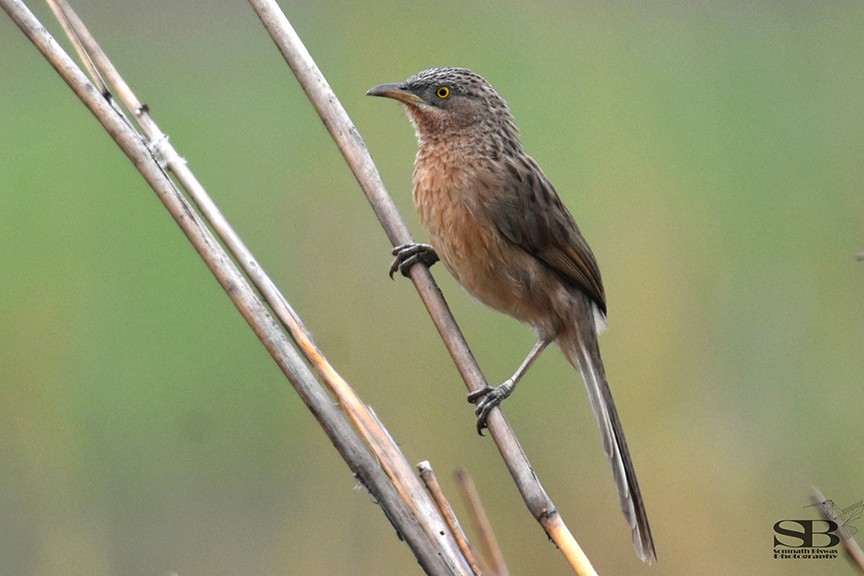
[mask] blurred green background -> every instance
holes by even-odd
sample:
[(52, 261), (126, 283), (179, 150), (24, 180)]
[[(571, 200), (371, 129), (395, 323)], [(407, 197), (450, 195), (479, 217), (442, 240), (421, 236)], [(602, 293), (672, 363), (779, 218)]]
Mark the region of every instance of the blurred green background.
[[(526, 143), (579, 221), (602, 266), (611, 311), (602, 348), (648, 506), (660, 558), (655, 568), (644, 568), (634, 555), (580, 379), (555, 350), (542, 357), (505, 409), (542, 481), (598, 570), (605, 574), (852, 574), (845, 561), (773, 560), (773, 524), (781, 519), (816, 518), (807, 493), (816, 484), (842, 507), (864, 498), (864, 291), (864, 264), (854, 257), (864, 247), (864, 4), (858, 2), (584, 2), (542, 0), (531, 2), (299, 2), (282, 6), (361, 131), (396, 202), (421, 240), (409, 192), (415, 143), (412, 130), (396, 103), (364, 97), (366, 89), (434, 65), (469, 66), (487, 77), (510, 104)], [(134, 168), (4, 13), (0, 20), (0, 522), (0, 575), (420, 574), (420, 569), (368, 494), (358, 490), (347, 468)], [(409, 282), (388, 280), (389, 245), (342, 159), (249, 7), (244, 2), (80, 1), (79, 13), (314, 333), (331, 360), (386, 423), (413, 462), (429, 459), (458, 503), (450, 471), (464, 465), (475, 478), (513, 574), (570, 574), (563, 560), (526, 511), (490, 439), (477, 437), (461, 382)], [(529, 329), (472, 302), (440, 267), (436, 276), (490, 381), (507, 378), (534, 341)], [(53, 33), (60, 32), (44, 5), (33, 6)]]

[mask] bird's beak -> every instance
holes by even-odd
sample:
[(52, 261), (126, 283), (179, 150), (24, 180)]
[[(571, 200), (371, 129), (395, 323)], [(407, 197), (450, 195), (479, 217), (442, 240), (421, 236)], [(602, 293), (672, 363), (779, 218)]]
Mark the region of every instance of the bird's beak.
[(373, 88), (368, 91), (366, 95), (384, 97), (394, 99), (399, 101), (405, 104), (416, 105), (424, 103), (424, 100), (411, 91), (403, 85), (394, 83), (380, 85)]

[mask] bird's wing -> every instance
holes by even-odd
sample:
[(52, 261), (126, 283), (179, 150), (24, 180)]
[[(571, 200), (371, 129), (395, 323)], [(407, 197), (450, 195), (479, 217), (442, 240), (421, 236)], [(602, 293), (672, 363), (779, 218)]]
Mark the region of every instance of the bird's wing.
[(502, 179), (497, 183), (500, 194), (494, 195), (495, 203), (486, 206), (495, 225), (507, 239), (541, 260), (567, 281), (584, 292), (595, 301), (605, 315), (606, 310), (605, 295), (598, 266), (591, 250), (570, 213), (562, 203), (556, 191), (533, 159), (525, 156), (506, 161), (507, 170), (499, 173)]

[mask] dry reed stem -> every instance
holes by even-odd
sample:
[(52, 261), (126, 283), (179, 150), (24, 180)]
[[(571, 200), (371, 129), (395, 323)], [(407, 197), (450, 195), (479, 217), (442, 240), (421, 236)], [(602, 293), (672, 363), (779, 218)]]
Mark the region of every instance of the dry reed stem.
[[(157, 136), (152, 149), (145, 148), (127, 120), (119, 115), (101, 90), (89, 83), (19, 0), (0, 0), (0, 4), (55, 68), (130, 158), (160, 198), (260, 339), (322, 424), (355, 473), (360, 469), (344, 445), (352, 440), (338, 436), (344, 431), (337, 417), (324, 408), (319, 390), (310, 387), (311, 376), (283, 340), (284, 336), (272, 322), (260, 302), (203, 224), (155, 160), (154, 151), (162, 164), (170, 167), (181, 181), (185, 162), (167, 143), (167, 139), (151, 122), (147, 108), (132, 97), (130, 110), (145, 132), (152, 128)], [(391, 241), (396, 244), (410, 240), (405, 226), (386, 192), (362, 140), (291, 27), (274, 2), (249, 0), (282, 51), (337, 143), (370, 201)], [(497, 408), (489, 417), (489, 429), (529, 509), (564, 553), (578, 574), (594, 574), (593, 569), (569, 532), (533, 472), (511, 428)], [(426, 267), (414, 266), (411, 277), (470, 390), (482, 388), (487, 384)], [(276, 291), (267, 299), (291, 330), (298, 344), (333, 391), (349, 388), (323, 357), (308, 332), (267, 277), (263, 275), (258, 289), (264, 293)], [(383, 429), (369, 435), (374, 419), (366, 411), (349, 409), (370, 444), (386, 444), (390, 434)], [(238, 261), (247, 266), (247, 271), (253, 279), (262, 271), (241, 242)], [(230, 237), (233, 232), (218, 210), (208, 215), (208, 205), (195, 199), (216, 230), (226, 225)], [(121, 79), (114, 88), (123, 97), (128, 87)], [(431, 568), (430, 558), (417, 558), (428, 572)], [(342, 406), (363, 405), (355, 396)], [(200, 186), (193, 177), (189, 189)], [(432, 535), (428, 526), (423, 528), (428, 538)], [(402, 488), (403, 495), (417, 492)], [(384, 506), (392, 520), (393, 512)], [(351, 393), (339, 396), (351, 398)]]
[[(283, 56), (334, 140), (361, 187), (392, 244), (396, 246), (412, 241), (407, 228), (390, 197), (359, 133), (292, 26), (274, 0), (248, 0)], [(578, 545), (536, 476), (512, 429), (499, 408), (494, 408), (487, 421), (489, 431), (529, 510), (562, 552), (578, 575), (596, 574), (589, 560)], [(414, 265), (408, 273), (470, 392), (483, 389), (487, 383), (426, 265)]]
[[(157, 138), (150, 149), (145, 145), (144, 139), (133, 130), (131, 123), (114, 104), (103, 84), (99, 90), (90, 82), (22, 3), (15, 0), (0, 0), (0, 4), (105, 128), (151, 186), (267, 349), (302, 397), (354, 472), (380, 502), (384, 511), (412, 548), (427, 574), (468, 574), (469, 570), (457, 547), (441, 536), (445, 524), (401, 454), (373, 457), (358, 439), (286, 339), (284, 333), (276, 326), (251, 288), (192, 207), (163, 170), (162, 165), (185, 169), (185, 163), (172, 148), (166, 148), (167, 140), (149, 116), (147, 107), (138, 101), (64, 0), (57, 0), (53, 7), (76, 39), (75, 46), (85, 46), (86, 60), (102, 59), (101, 71), (117, 82), (112, 84), (143, 126)], [(391, 484), (388, 476), (381, 468), (382, 460), (393, 461), (396, 469), (401, 459), (415, 485)], [(318, 366), (329, 368), (305, 328), (300, 334), (300, 347), (318, 356)], [(373, 416), (366, 418), (380, 431), (374, 444), (394, 444), (387, 431), (380, 428)], [(248, 253), (249, 260), (240, 260), (258, 270), (267, 289), (276, 289)], [(276, 291), (274, 299), (292, 313), (284, 298)], [(216, 208), (217, 222), (233, 232)], [(210, 201), (205, 192), (198, 200)], [(200, 186), (189, 171), (194, 186)], [(235, 238), (242, 252), (246, 248)], [(418, 508), (426, 510), (418, 517)], [(296, 315), (292, 319), (302, 326)]]
[(472, 478), (464, 469), (458, 469), (455, 474), (456, 481), (461, 491), (463, 499), (468, 509), (469, 518), (479, 538), (481, 548), (491, 576), (509, 576), (509, 570), (491, 524)]
[(423, 461), (417, 465), (420, 476), (453, 534), (454, 534), (461, 551), (467, 560), (475, 576), (483, 576), (484, 572), (477, 562), (476, 555), (459, 523), (451, 505), (444, 494), (436, 475), (429, 461)]
[(49, 0), (59, 7), (55, 11), (63, 15), (84, 49), (85, 61), (95, 61), (128, 110), (134, 110), (142, 130), (152, 146), (158, 146), (158, 155), (165, 160), (166, 167), (174, 174), (201, 211), (203, 215), (257, 289), (331, 392), (377, 458), (414, 515), (430, 517), (430, 521), (424, 522), (431, 539), (441, 532), (439, 522), (432, 522), (434, 506), (426, 497), (409, 464), (389, 434), (371, 414), (355, 392), (328, 361), (299, 317), (234, 230), (190, 169), (155, 123), (146, 106), (138, 99), (65, 0)]

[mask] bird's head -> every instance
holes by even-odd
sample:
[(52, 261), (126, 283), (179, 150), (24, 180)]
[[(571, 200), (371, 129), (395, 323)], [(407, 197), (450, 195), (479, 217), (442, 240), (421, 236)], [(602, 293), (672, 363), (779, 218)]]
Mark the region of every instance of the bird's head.
[(506, 145), (518, 145), (517, 131), (507, 104), (483, 77), (465, 68), (431, 68), (418, 73), (401, 83), (382, 84), (369, 90), (367, 95), (391, 98), (404, 104), (415, 127), (421, 144), (455, 136), (464, 137), (469, 136), (475, 140), (497, 139)]

